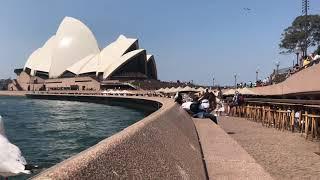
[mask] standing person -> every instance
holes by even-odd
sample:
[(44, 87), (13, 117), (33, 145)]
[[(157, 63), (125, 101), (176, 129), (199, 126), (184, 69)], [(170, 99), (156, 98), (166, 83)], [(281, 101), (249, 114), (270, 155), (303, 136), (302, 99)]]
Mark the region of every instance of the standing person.
[(209, 99), (209, 93), (210, 95), (208, 88), (206, 88), (204, 93), (200, 99), (199, 100), (205, 99)]
[(232, 104), (233, 106), (237, 106), (238, 104), (239, 94), (238, 90), (237, 92), (236, 90), (232, 100)]
[(182, 95), (181, 95), (178, 91), (174, 97), (175, 102), (176, 102), (181, 105), (182, 105), (183, 101)]
[(217, 97), (221, 100), (223, 98), (223, 94), (221, 89), (222, 88), (218, 87), (218, 96)]
[(214, 110), (215, 109), (217, 105), (216, 98), (215, 94), (212, 92), (210, 92), (209, 95), (208, 99), (210, 107), (208, 108), (210, 108), (210, 112)]
[(300, 111), (296, 111), (294, 117), (294, 126), (295, 128), (299, 127), (300, 129), (299, 125), (300, 123), (304, 123), (300, 120)]
[(218, 93), (216, 98), (216, 102), (217, 106), (216, 111), (218, 116), (221, 116), (222, 111), (224, 111), (223, 99), (223, 94), (220, 87), (218, 87)]
[(244, 97), (240, 92), (238, 95), (238, 104), (237, 102), (238, 106), (240, 106), (245, 102)]

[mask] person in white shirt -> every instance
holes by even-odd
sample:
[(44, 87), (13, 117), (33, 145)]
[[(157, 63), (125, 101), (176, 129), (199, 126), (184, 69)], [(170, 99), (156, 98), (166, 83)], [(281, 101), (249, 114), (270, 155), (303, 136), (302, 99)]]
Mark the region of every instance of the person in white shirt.
[[(299, 125), (300, 123), (299, 124), (300, 118), (300, 111), (297, 111), (296, 113), (295, 111), (294, 120), (295, 118), (294, 122), (295, 126)], [(301, 122), (302, 125), (304, 123), (302, 119)]]
[(317, 53), (313, 53), (309, 56), (311, 56), (313, 61), (320, 59), (320, 55), (316, 54)]

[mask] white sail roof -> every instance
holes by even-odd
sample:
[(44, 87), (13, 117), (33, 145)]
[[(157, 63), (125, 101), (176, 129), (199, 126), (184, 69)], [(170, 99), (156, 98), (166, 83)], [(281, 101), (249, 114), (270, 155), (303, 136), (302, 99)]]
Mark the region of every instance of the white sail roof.
[(137, 39), (126, 38), (124, 35), (120, 35), (117, 40), (106, 47), (98, 54), (97, 54), (92, 57), (92, 55), (87, 56), (70, 67), (68, 70), (76, 74), (82, 74), (90, 72), (96, 72), (98, 75), (98, 72), (104, 72), (105, 69), (109, 67), (112, 63), (120, 60), (122, 56), (133, 44), (137, 42)]
[(107, 78), (108, 77), (115, 71), (119, 68), (120, 68), (122, 64), (126, 63), (128, 61), (132, 58), (146, 51), (143, 49), (139, 49), (137, 50), (131, 51), (122, 56), (118, 59), (119, 58), (112, 58), (108, 59), (110, 60), (107, 65), (103, 72), (103, 78)]
[(155, 77), (157, 73), (153, 55), (146, 55), (146, 51), (143, 49), (139, 49), (138, 40), (121, 35), (113, 42), (100, 51), (96, 40), (93, 34), (87, 26), (78, 20), (70, 17), (65, 17), (61, 23), (55, 35), (52, 36), (43, 46), (32, 53), (25, 64), (24, 69), (28, 68), (31, 69), (31, 75), (35, 75), (35, 71), (39, 71), (48, 72), (50, 78), (56, 78), (61, 76), (65, 71), (69, 71), (77, 75), (94, 72), (98, 75), (99, 73), (103, 73), (103, 77), (106, 78), (110, 76), (115, 71), (134, 57), (143, 53), (145, 54), (144, 60), (151, 65), (152, 71)]
[(81, 60), (74, 64), (70, 67), (67, 70), (73, 73), (79, 75), (77, 74), (81, 74), (82, 70), (82, 69), (86, 67), (90, 60), (96, 56), (95, 54), (91, 54), (87, 56)]
[(94, 36), (88, 27), (78, 20), (70, 17), (66, 17), (60, 25), (56, 34), (56, 40), (55, 47), (52, 54), (52, 63), (50, 68), (49, 75), (51, 78), (60, 76), (66, 69), (75, 63), (91, 54), (96, 54), (100, 51), (96, 40)]
[(96, 54), (93, 58), (91, 58), (85, 66), (80, 70), (79, 74), (82, 74), (92, 72), (97, 72), (98, 66), (99, 68), (100, 54)]
[(31, 69), (31, 75), (34, 75), (34, 70), (36, 66), (37, 68), (37, 62), (38, 64), (40, 60), (39, 56), (40, 57), (41, 48), (39, 48), (33, 52), (29, 57), (24, 67), (24, 69), (28, 68)]
[(151, 76), (151, 78), (158, 79), (157, 74), (157, 69), (155, 60), (153, 55), (148, 54), (147, 57), (148, 74), (148, 76)]
[(148, 54), (147, 57), (147, 61), (150, 61), (153, 57), (153, 55)]
[(51, 66), (52, 60), (52, 51), (55, 45), (55, 36), (52, 36), (44, 45), (41, 49), (39, 56), (39, 59), (36, 64), (38, 64), (33, 68), (38, 71), (49, 72)]
[(104, 72), (104, 69), (111, 63), (125, 54), (126, 51), (135, 43), (136, 43), (137, 39), (126, 38), (124, 35), (120, 35), (117, 40), (106, 47), (101, 51), (100, 56), (99, 68), (98, 68), (97, 72)]

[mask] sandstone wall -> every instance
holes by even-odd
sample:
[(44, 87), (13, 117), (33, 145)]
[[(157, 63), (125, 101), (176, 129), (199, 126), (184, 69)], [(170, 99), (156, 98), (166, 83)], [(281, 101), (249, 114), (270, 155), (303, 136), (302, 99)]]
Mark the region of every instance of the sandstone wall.
[(294, 94), (299, 93), (316, 92), (320, 92), (320, 83), (318, 83), (318, 77), (320, 74), (320, 64), (317, 64), (302, 70), (299, 72), (294, 74), (287, 79), (285, 81), (278, 84), (262, 87), (253, 88), (253, 89), (257, 94), (264, 95), (275, 95)]
[[(138, 102), (143, 101), (147, 104), (154, 103), (161, 103), (162, 107), (158, 110), (145, 118), (120, 132), (102, 141), (96, 145), (50, 168), (33, 179), (206, 179), (205, 171), (204, 167), (198, 138), (193, 121), (187, 113), (169, 99), (145, 98), (140, 99)], [(119, 98), (122, 100), (131, 101), (137, 98), (135, 96), (130, 98)]]

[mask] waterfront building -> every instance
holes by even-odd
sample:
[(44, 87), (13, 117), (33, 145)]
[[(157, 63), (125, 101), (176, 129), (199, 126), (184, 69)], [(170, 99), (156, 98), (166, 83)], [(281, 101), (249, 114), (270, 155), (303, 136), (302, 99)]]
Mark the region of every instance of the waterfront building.
[(17, 75), (17, 79), (12, 81), (7, 88), (10, 90), (98, 90), (107, 88), (118, 87), (135, 88), (128, 83), (131, 80), (158, 80), (155, 60), (153, 55), (147, 54), (146, 50), (139, 47), (138, 39), (128, 38), (123, 35), (121, 35), (113, 42), (104, 48), (100, 49), (94, 35), (88, 27), (79, 20), (69, 17), (65, 17), (61, 23), (57, 31), (44, 45), (33, 52), (27, 60), (23, 68), (14, 70)]

